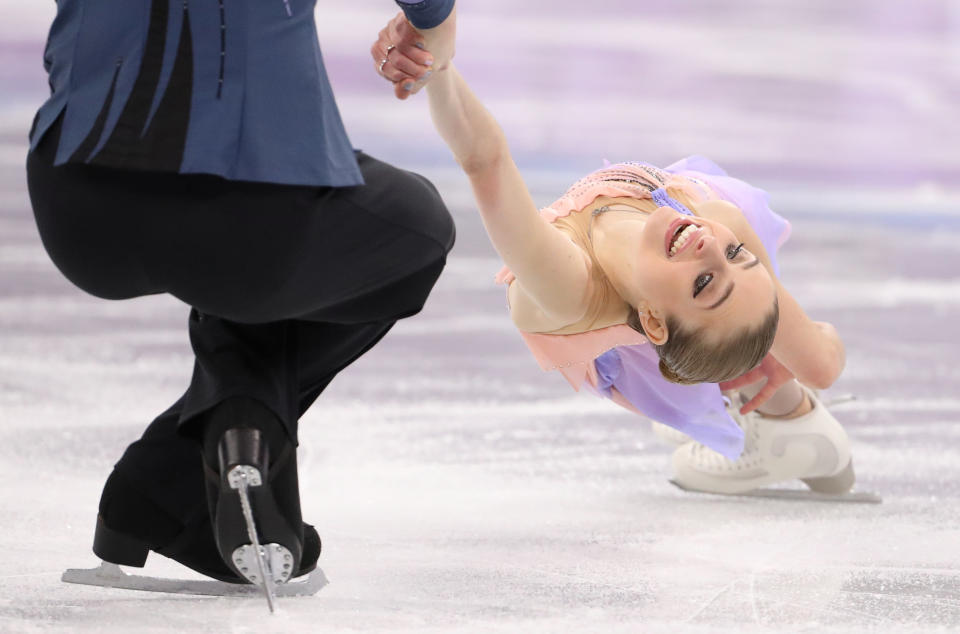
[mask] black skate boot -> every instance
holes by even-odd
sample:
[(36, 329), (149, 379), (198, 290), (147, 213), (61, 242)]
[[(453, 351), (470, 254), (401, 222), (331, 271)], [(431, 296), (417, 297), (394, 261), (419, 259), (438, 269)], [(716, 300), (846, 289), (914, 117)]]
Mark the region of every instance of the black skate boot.
[(264, 589), (271, 612), (274, 608), (274, 591), (276, 586), (289, 580), (298, 569), (304, 552), (304, 535), (300, 507), (295, 448), (282, 424), (270, 410), (254, 399), (238, 396), (225, 399), (203, 416), (203, 439), (208, 501), (213, 532), (219, 552), (227, 566), (240, 576)]
[[(204, 575), (227, 583), (244, 584), (249, 582), (224, 562), (216, 543), (204, 494), (200, 496), (200, 504), (193, 500), (184, 500), (184, 504), (194, 504), (194, 509), (178, 509), (185, 520), (173, 516), (136, 488), (116, 469), (107, 480), (101, 497), (93, 546), (94, 553), (106, 562), (126, 566), (143, 567), (150, 551), (166, 556)], [(297, 577), (315, 570), (321, 549), (321, 541), (314, 527), (303, 523), (304, 541), (300, 564), (292, 576)], [(198, 450), (197, 462), (201, 461)], [(203, 486), (198, 480), (197, 487)]]

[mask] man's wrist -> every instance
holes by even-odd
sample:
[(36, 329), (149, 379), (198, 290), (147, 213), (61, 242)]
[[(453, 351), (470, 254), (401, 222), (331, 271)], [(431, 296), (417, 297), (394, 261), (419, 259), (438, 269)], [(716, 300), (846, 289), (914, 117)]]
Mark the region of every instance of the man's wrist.
[(456, 6), (444, 21), (436, 27), (428, 29), (421, 29), (413, 25), (415, 29), (424, 39), (424, 48), (434, 56), (434, 65), (431, 70), (437, 72), (446, 70), (454, 54), (456, 35)]
[(455, 0), (396, 0), (396, 3), (400, 6), (409, 22), (419, 31), (435, 28), (444, 22), (452, 12), (455, 4)]

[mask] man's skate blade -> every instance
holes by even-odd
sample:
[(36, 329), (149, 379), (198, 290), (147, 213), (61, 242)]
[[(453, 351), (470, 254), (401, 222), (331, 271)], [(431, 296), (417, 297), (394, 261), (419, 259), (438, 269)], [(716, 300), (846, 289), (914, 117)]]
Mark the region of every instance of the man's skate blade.
[[(135, 575), (130, 575), (124, 572), (115, 564), (104, 562), (97, 568), (87, 569), (67, 569), (61, 577), (62, 582), (94, 586), (152, 592), (209, 596), (262, 596), (263, 590), (258, 586), (247, 584), (234, 584), (211, 580), (184, 580)], [(282, 597), (312, 596), (329, 583), (322, 570), (317, 568), (302, 581), (292, 581), (275, 587), (275, 596)]]
[(801, 501), (829, 502), (838, 503), (881, 504), (883, 499), (877, 494), (870, 492), (852, 492), (836, 495), (820, 493), (809, 490), (792, 489), (761, 488), (741, 493), (727, 494), (702, 491), (685, 487), (677, 481), (671, 479), (669, 482), (676, 487), (687, 492), (730, 497), (747, 497)]

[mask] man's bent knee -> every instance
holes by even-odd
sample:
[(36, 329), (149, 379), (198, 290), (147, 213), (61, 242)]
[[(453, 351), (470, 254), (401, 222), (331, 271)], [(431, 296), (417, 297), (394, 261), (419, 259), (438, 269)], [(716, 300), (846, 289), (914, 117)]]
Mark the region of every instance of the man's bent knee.
[(417, 230), (433, 240), (443, 248), (445, 253), (449, 253), (454, 244), (456, 233), (454, 220), (435, 186), (427, 178), (413, 172), (402, 171), (403, 177), (402, 195), (398, 197), (397, 204), (403, 208), (398, 211), (401, 215), (412, 219)]

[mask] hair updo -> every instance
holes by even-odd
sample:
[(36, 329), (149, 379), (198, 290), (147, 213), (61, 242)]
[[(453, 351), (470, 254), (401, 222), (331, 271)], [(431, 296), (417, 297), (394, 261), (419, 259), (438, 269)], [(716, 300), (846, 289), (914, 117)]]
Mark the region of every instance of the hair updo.
[[(667, 381), (679, 384), (716, 383), (733, 379), (756, 367), (766, 355), (773, 343), (779, 320), (779, 304), (775, 300), (771, 311), (757, 328), (743, 328), (731, 337), (719, 343), (708, 344), (703, 329), (685, 330), (676, 318), (668, 316), (665, 321), (669, 339), (662, 345), (653, 344), (659, 357), (659, 371)], [(646, 336), (636, 309), (632, 307), (627, 323), (633, 329)]]

